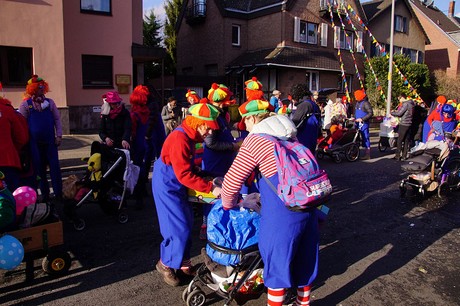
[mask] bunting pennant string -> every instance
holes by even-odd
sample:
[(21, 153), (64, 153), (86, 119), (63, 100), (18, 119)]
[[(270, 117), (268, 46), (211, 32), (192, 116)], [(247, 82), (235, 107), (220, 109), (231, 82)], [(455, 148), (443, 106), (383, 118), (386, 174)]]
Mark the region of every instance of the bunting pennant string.
[[(385, 56), (389, 61), (389, 55), (385, 50), (385, 48), (380, 45), (369, 29), (361, 19), (358, 14), (354, 11), (350, 4), (349, 3), (347, 7), (351, 14), (366, 31), (371, 39), (372, 43), (376, 45), (377, 49), (378, 47), (380, 51), (383, 56)], [(407, 79), (404, 75), (400, 70), (394, 61), (393, 61), (392, 65), (393, 64), (397, 73), (398, 73), (403, 82), (411, 92), (413, 97), (414, 97), (423, 101), (419, 95), (418, 94), (415, 88), (411, 85), (410, 84)]]
[[(370, 69), (374, 78), (375, 85), (377, 89), (380, 94), (380, 98), (384, 101), (386, 100), (386, 97), (383, 91), (383, 87), (381, 85), (375, 72), (368, 56), (363, 46), (362, 51), (364, 58)], [(345, 18), (347, 22), (352, 28), (357, 38), (357, 43), (363, 45), (363, 43), (360, 37), (360, 35), (358, 35), (358, 31), (356, 27), (353, 23), (350, 17), (348, 11), (348, 7), (350, 6), (349, 3), (347, 8), (346, 10), (344, 5)]]
[[(337, 54), (339, 58), (339, 61), (341, 72), (342, 83), (344, 84), (346, 97), (347, 97), (348, 101), (351, 101), (348, 85), (346, 78), (343, 61), (341, 53), (340, 44), (340, 37), (341, 36), (337, 35), (336, 39), (337, 51), (338, 49)], [(328, 0), (328, 9), (331, 21), (332, 28), (334, 29), (335, 27), (331, 3)]]

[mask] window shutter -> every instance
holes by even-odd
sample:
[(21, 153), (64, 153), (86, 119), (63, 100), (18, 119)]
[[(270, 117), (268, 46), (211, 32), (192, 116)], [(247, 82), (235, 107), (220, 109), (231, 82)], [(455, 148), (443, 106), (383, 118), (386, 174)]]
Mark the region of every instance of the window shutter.
[(334, 28), (334, 48), (338, 49), (340, 45), (340, 27), (336, 26)]
[(298, 17), (294, 17), (294, 42), (299, 42), (300, 40), (300, 19)]
[(321, 23), (321, 46), (323, 47), (327, 47), (327, 38), (328, 24), (326, 23)]
[(357, 46), (356, 51), (360, 53), (364, 52), (363, 51), (363, 32), (361, 31), (357, 31)]

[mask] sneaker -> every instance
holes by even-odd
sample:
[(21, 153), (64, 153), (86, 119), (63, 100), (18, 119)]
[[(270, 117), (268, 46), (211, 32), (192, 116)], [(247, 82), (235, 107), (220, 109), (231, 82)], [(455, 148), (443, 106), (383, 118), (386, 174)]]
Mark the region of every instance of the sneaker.
[(206, 225), (202, 225), (200, 229), (199, 238), (201, 240), (207, 240), (207, 227)]
[(179, 285), (180, 281), (177, 277), (173, 269), (170, 268), (165, 266), (160, 262), (162, 261), (158, 261), (158, 263), (156, 265), (156, 270), (162, 274), (164, 281), (169, 285), (175, 287)]

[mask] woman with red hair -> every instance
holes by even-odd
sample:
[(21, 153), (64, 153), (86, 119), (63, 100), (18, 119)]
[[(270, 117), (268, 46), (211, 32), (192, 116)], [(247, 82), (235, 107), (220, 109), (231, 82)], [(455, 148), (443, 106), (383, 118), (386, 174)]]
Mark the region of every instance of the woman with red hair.
[(145, 160), (147, 145), (147, 141), (146, 139), (150, 113), (147, 103), (149, 92), (148, 87), (141, 85), (137, 85), (130, 96), (131, 112), (130, 110), (131, 124), (131, 157), (135, 165), (139, 166), (140, 170), (139, 178), (134, 191), (136, 198), (136, 206), (139, 210), (144, 207), (143, 197), (146, 193), (146, 189), (145, 185), (147, 181), (149, 168), (148, 170)]

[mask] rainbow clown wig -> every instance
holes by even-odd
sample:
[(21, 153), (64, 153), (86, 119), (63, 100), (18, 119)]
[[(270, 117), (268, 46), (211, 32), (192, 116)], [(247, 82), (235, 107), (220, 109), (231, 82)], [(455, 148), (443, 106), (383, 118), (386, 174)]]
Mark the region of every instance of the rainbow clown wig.
[(257, 77), (252, 77), (249, 81), (245, 81), (245, 85), (246, 97), (247, 101), (258, 100), (263, 100), (263, 96), (264, 94), (262, 90), (263, 84), (259, 81), (258, 81)]
[(231, 99), (232, 95), (233, 97), (233, 92), (231, 92), (229, 88), (222, 84), (213, 83), (211, 87), (208, 92), (208, 98), (211, 103), (219, 103), (223, 105), (221, 106), (228, 106), (233, 104), (237, 101)]
[(31, 79), (29, 79), (26, 86), (26, 90), (24, 94), (27, 98), (34, 96), (37, 92), (39, 88), (39, 86), (43, 86), (43, 93), (45, 94), (49, 91), (49, 87), (48, 83), (37, 75), (33, 75)]

